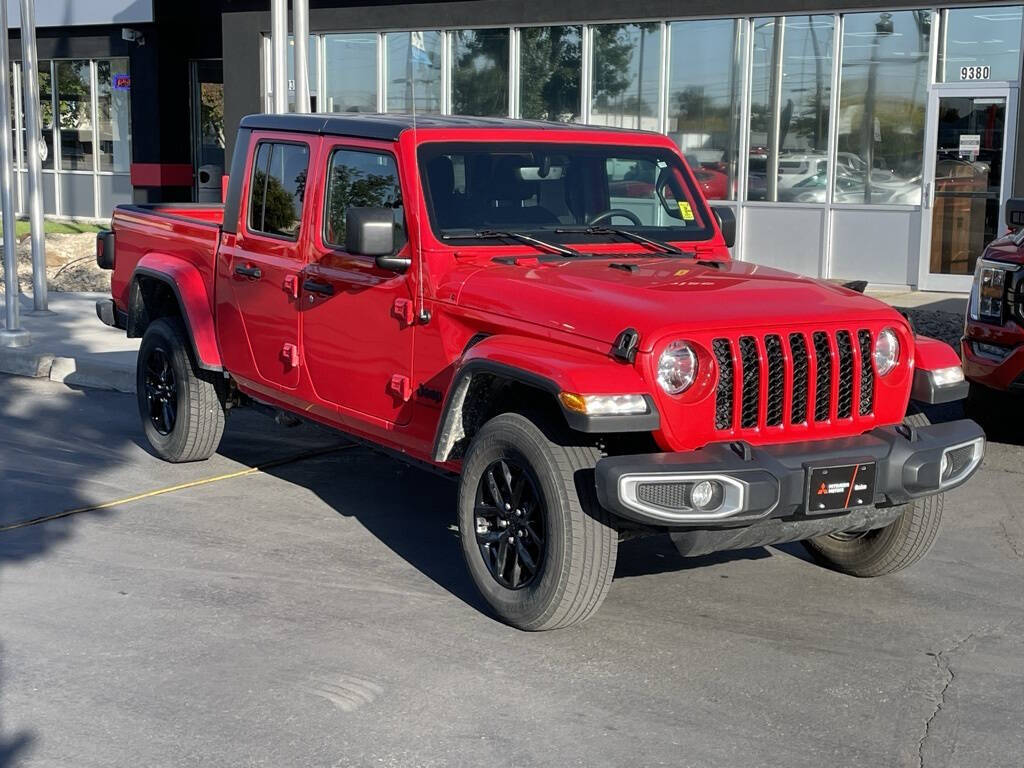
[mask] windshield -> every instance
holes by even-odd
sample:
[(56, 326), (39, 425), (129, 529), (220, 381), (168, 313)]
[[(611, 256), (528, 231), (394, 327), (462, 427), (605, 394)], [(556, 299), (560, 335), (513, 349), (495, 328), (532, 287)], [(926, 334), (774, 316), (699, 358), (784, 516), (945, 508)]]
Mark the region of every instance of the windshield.
[(479, 240), (479, 233), (510, 230), (561, 243), (622, 241), (605, 230), (613, 228), (660, 240), (693, 241), (709, 239), (713, 233), (706, 206), (691, 185), (679, 158), (669, 150), (658, 148), (503, 142), (499, 143), (428, 143), (419, 148), (419, 161), (432, 228), (436, 236), (447, 241)]

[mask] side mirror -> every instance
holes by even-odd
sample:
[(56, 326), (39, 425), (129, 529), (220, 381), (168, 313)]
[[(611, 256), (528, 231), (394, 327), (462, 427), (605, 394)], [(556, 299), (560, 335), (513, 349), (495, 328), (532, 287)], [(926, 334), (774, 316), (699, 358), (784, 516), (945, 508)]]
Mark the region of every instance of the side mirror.
[(1005, 222), (1007, 227), (1012, 230), (1018, 230), (1024, 227), (1024, 198), (1012, 198), (1007, 200), (1005, 208)]
[(411, 264), (411, 259), (395, 256), (395, 231), (394, 210), (389, 208), (353, 207), (346, 210), (345, 251), (352, 254), (374, 257), (377, 268), (398, 272), (406, 270)]
[(712, 210), (721, 231), (727, 247), (731, 248), (735, 245), (736, 231), (736, 221), (734, 212), (730, 207), (724, 206), (713, 206)]

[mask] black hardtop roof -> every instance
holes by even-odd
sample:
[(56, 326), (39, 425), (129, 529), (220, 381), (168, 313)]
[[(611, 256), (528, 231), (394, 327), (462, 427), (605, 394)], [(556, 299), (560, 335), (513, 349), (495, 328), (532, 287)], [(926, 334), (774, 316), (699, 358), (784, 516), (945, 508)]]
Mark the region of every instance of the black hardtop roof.
[[(239, 127), (244, 129), (298, 132), (395, 141), (401, 133), (414, 127), (413, 115), (407, 114), (355, 113), (351, 114), (254, 114), (243, 118)], [(415, 127), (420, 128), (466, 129), (485, 128), (500, 130), (527, 129), (558, 130), (600, 130), (625, 133), (638, 133), (632, 130), (600, 126), (505, 118), (431, 115), (418, 115), (415, 119)]]

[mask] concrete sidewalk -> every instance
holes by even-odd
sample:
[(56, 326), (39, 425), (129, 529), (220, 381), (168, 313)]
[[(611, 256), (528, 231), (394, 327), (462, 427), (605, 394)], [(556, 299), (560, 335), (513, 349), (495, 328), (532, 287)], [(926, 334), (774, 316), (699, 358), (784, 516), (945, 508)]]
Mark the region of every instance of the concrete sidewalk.
[[(95, 314), (95, 300), (109, 295), (100, 293), (51, 293), (48, 303), (55, 315), (43, 317), (29, 316), (33, 301), (30, 295), (21, 295), (22, 324), (32, 335), (31, 346), (19, 349), (0, 348), (0, 373), (46, 378), (71, 385), (133, 393), (135, 389), (135, 363), (140, 340), (127, 338), (123, 331), (104, 326)], [(922, 292), (917, 291), (895, 293), (869, 289), (867, 293), (894, 306), (912, 311), (918, 331), (955, 344), (961, 330), (967, 297), (962, 294)]]
[[(135, 389), (135, 365), (140, 339), (127, 339), (124, 331), (104, 326), (95, 313), (95, 301), (110, 294), (84, 293), (50, 293), (48, 304), (54, 315), (39, 317), (29, 315), (33, 305), (31, 295), (20, 295), (22, 327), (31, 334), (31, 344), (27, 347), (12, 349), (0, 347), (0, 372), (49, 379), (71, 385), (133, 393)], [(4, 327), (4, 318), (0, 315), (0, 327)]]

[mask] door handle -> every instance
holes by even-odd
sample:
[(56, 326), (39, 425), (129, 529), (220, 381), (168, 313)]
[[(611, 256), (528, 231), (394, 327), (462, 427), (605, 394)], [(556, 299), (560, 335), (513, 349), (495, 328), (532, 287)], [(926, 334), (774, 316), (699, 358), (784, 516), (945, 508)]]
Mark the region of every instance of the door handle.
[(334, 294), (334, 288), (332, 284), (328, 283), (323, 283), (310, 279), (305, 279), (303, 283), (303, 289), (307, 292), (330, 296)]
[(253, 279), (260, 279), (262, 275), (261, 270), (257, 267), (239, 265), (234, 268), (235, 274)]

